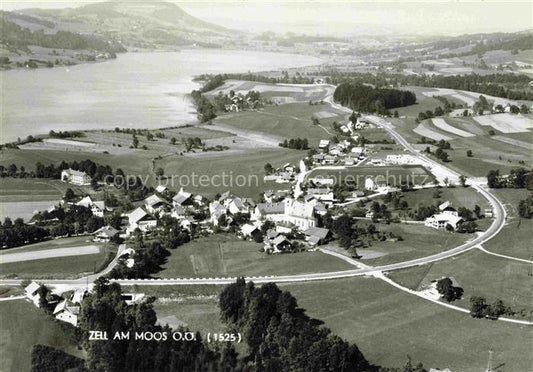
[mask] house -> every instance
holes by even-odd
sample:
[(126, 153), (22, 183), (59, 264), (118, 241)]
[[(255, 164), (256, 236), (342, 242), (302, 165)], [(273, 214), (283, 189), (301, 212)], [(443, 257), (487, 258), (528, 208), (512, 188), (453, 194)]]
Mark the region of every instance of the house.
[(452, 215), (457, 216), (458, 214), (455, 208), (453, 208), (452, 203), (448, 201), (445, 202), (439, 205), (439, 210), (441, 213), (448, 214)]
[(331, 165), (334, 164), (337, 158), (336, 156), (330, 155), (325, 155), (323, 161), (324, 165), (325, 164)]
[(214, 201), (209, 204), (210, 220), (210, 221), (214, 226), (218, 226), (218, 222), (221, 216), (226, 215), (227, 211), (226, 207), (219, 202), (218, 201)]
[(485, 218), (486, 217), (494, 217), (494, 214), (492, 209), (490, 208), (486, 208), (484, 211)]
[(86, 294), (86, 290), (82, 288), (77, 288), (72, 295), (71, 300), (72, 303), (77, 304), (75, 303), (81, 304), (82, 301)]
[(71, 183), (77, 185), (90, 185), (92, 178), (84, 172), (79, 171), (68, 168), (70, 169), (63, 170), (61, 173), (61, 181)]
[(318, 148), (321, 150), (325, 151), (329, 146), (330, 142), (329, 140), (320, 140)]
[(350, 166), (351, 166), (355, 165), (355, 161), (354, 159), (350, 157), (347, 157), (343, 160), (345, 161), (345, 165)]
[(122, 293), (121, 296), (121, 298), (125, 301), (127, 305), (131, 305), (136, 303), (140, 303), (143, 299), (145, 296), (145, 294), (143, 293)]
[(185, 210), (182, 206), (178, 205), (175, 205), (171, 213), (171, 217), (175, 218), (179, 220), (185, 218)]
[(278, 235), (277, 237), (272, 240), (270, 246), (274, 251), (275, 252), (282, 252), (288, 250), (292, 245), (287, 239), (284, 235)]
[(358, 146), (351, 148), (351, 152), (352, 156), (357, 157), (359, 157), (363, 155), (364, 153), (364, 148), (359, 146)]
[(306, 194), (305, 200), (310, 200), (313, 198), (317, 200), (326, 201), (332, 202), (334, 199), (334, 193), (328, 188), (310, 188), (308, 189), (307, 190), (307, 196)]
[(255, 240), (257, 240), (261, 239), (262, 234), (259, 228), (258, 227), (251, 224), (244, 224), (241, 228), (241, 232), (244, 238), (251, 238)]
[(313, 227), (308, 229), (304, 232), (306, 236), (306, 241), (307, 241), (311, 244), (315, 245), (319, 245), (327, 243), (332, 238), (332, 234), (330, 230), (328, 229), (316, 227)]
[(130, 268), (134, 266), (135, 261), (134, 258), (135, 250), (131, 248), (127, 248), (122, 252), (121, 257), (127, 256), (127, 258), (125, 262), (126, 267)]
[(450, 202), (448, 201), (440, 204), (438, 208), (440, 213), (434, 215), (430, 217), (425, 220), (425, 226), (431, 227), (437, 229), (447, 229), (449, 225), (454, 230), (456, 230), (459, 223), (464, 220), (460, 217), (459, 217), (457, 212)]
[(40, 307), (39, 301), (40, 299), (40, 295), (38, 292), (40, 285), (34, 281), (33, 281), (24, 289), (26, 297), (35, 305), (35, 306)]
[(227, 208), (230, 214), (244, 213), (248, 213), (249, 211), (247, 207), (245, 205), (242, 199), (238, 197), (234, 197), (227, 205)]
[(81, 206), (86, 208), (90, 208), (93, 202), (90, 196), (86, 196), (76, 203), (77, 206)]
[(308, 180), (312, 183), (312, 184), (320, 186), (330, 185), (334, 185), (335, 181), (333, 178), (329, 178), (315, 177)]
[(93, 214), (94, 215), (98, 217), (104, 217), (104, 214), (106, 210), (105, 201), (94, 201), (91, 206), (91, 211)]
[(284, 213), (283, 222), (288, 222), (293, 224), (297, 226), (303, 230), (307, 229), (316, 225), (316, 219), (314, 216), (314, 207), (312, 203), (306, 203), (291, 199), (292, 198), (287, 198), (284, 202)]
[(182, 187), (177, 194), (172, 198), (172, 202), (174, 206), (189, 206), (193, 205), (193, 201), (192, 194), (188, 192), (185, 192)]
[(160, 185), (158, 185), (155, 189), (156, 192), (161, 193), (162, 193), (168, 190), (166, 186)]
[(108, 242), (116, 236), (119, 232), (118, 230), (110, 226), (104, 226), (97, 230), (93, 233), (95, 237), (94, 241), (107, 242)]
[(364, 186), (366, 190), (373, 191), (377, 189), (377, 185), (372, 178), (366, 178), (365, 181), (365, 186)]
[(59, 320), (69, 323), (76, 327), (78, 322), (78, 316), (80, 312), (80, 305), (75, 305), (67, 300), (65, 300), (57, 304), (53, 312), (54, 317)]
[(168, 203), (167, 201), (155, 194), (153, 194), (145, 199), (144, 202), (146, 209), (151, 213), (161, 213), (165, 212), (165, 209), (167, 209)]
[(126, 231), (128, 235), (132, 233), (137, 227), (143, 232), (145, 232), (152, 228), (157, 227), (157, 220), (144, 209), (141, 207), (139, 207), (127, 215), (129, 225)]
[(289, 191), (287, 190), (278, 190), (276, 191), (267, 191), (263, 194), (264, 198), (267, 203), (273, 203), (282, 200), (287, 196), (289, 195)]

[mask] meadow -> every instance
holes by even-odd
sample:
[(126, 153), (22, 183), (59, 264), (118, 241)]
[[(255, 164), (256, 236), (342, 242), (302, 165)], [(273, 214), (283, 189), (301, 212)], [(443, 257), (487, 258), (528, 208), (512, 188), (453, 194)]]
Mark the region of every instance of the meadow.
[(19, 371), (21, 372), (30, 371), (31, 351), (35, 344), (42, 344), (57, 348), (75, 356), (83, 357), (83, 353), (76, 348), (75, 341), (70, 334), (64, 331), (66, 324), (61, 324), (57, 321), (53, 319), (42, 310), (36, 307), (32, 304), (24, 300), (13, 300), (15, 301), (0, 302), (0, 370), (5, 371)]
[(501, 299), (508, 306), (518, 313), (516, 317), (528, 319), (533, 315), (533, 276), (529, 275), (531, 271), (531, 265), (524, 263), (492, 256), (480, 251), (474, 250), (448, 260), (416, 267), (389, 272), (388, 276), (399, 283), (412, 289), (419, 290), (428, 286), (433, 280), (437, 280), (443, 277), (454, 277), (459, 284), (465, 291), (462, 299), (454, 302), (454, 304), (469, 309), (469, 300), (471, 296), (484, 296), (490, 304), (497, 299)]
[[(109, 244), (103, 244), (92, 242), (88, 236), (82, 237), (59, 239), (55, 239), (26, 246), (19, 248), (15, 248), (4, 251), (3, 254), (33, 252), (51, 249), (77, 247), (89, 245), (97, 245), (100, 249), (99, 253), (74, 256), (51, 258), (0, 264), (0, 275), (4, 277), (33, 278), (71, 278), (78, 277), (83, 274), (92, 274), (108, 261), (109, 257), (116, 252), (116, 247)], [(0, 255), (1, 262), (2, 255)]]
[(218, 234), (195, 240), (174, 250), (167, 260), (158, 276), (166, 278), (215, 277), (223, 277), (279, 275), (287, 275), (320, 272), (338, 271), (353, 269), (351, 265), (342, 260), (318, 251), (268, 255), (262, 251), (263, 244), (238, 239), (230, 234)]

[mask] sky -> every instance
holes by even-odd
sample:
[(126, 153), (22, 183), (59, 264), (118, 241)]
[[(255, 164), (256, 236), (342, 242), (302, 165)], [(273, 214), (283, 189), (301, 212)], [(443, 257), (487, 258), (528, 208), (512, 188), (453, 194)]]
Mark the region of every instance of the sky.
[[(203, 20), (230, 28), (255, 32), (272, 31), (279, 33), (292, 32), (313, 35), (352, 35), (360, 34), (383, 35), (456, 35), (489, 32), (513, 32), (533, 28), (533, 2), (526, 0), (504, 1), (431, 1), (427, 0), (411, 1), (290, 1), (225, 0), (211, 1), (186, 1), (172, 0), (190, 14)], [(0, 9), (11, 10), (31, 7), (50, 8), (75, 7), (103, 0), (23, 0), (13, 1), (0, 0)]]

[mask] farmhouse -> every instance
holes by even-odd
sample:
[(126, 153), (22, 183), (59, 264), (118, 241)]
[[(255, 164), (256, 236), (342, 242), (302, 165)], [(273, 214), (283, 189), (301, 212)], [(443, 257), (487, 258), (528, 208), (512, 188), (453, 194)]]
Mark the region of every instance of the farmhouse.
[(91, 182), (91, 177), (84, 172), (79, 171), (75, 170), (68, 168), (70, 169), (64, 170), (62, 171), (61, 176), (61, 181), (71, 183), (77, 185), (89, 185)]
[(329, 140), (320, 140), (318, 148), (321, 150), (325, 151), (329, 146), (330, 142)]
[(95, 237), (94, 241), (108, 242), (119, 233), (119, 231), (110, 226), (105, 226), (101, 228), (94, 232)]
[(24, 289), (27, 298), (32, 302), (35, 306), (40, 307), (39, 301), (40, 299), (40, 295), (38, 292), (40, 285), (33, 281)]
[(192, 194), (188, 192), (185, 192), (182, 187), (177, 194), (172, 198), (172, 202), (174, 206), (189, 206), (193, 204), (193, 201)]
[(456, 230), (459, 223), (464, 220), (460, 217), (459, 218), (457, 211), (454, 209), (449, 201), (447, 201), (438, 206), (440, 213), (434, 215), (430, 217), (425, 220), (425, 226), (430, 227), (437, 229), (444, 229), (451, 228), (454, 230)]
[(260, 239), (261, 235), (261, 231), (255, 226), (251, 224), (244, 224), (241, 228), (241, 232), (244, 238), (251, 238), (255, 240)]
[(317, 227), (314, 227), (310, 228), (305, 231), (306, 239), (309, 243), (315, 245), (319, 245), (327, 243), (332, 238), (332, 234), (330, 230), (328, 229), (321, 228)]
[(164, 212), (168, 205), (167, 201), (155, 194), (153, 194), (145, 199), (144, 202), (146, 209), (151, 213), (160, 213)]
[(262, 203), (257, 205), (252, 215), (252, 220), (258, 221), (262, 219), (266, 219), (278, 223), (290, 223), (302, 229), (316, 226), (316, 219), (314, 215), (314, 204), (310, 202), (301, 202), (287, 197), (283, 202), (273, 203)]
[(77, 206), (83, 206), (83, 207), (91, 209), (92, 214), (98, 217), (103, 217), (106, 209), (104, 201), (92, 201), (91, 197), (90, 196), (86, 196), (76, 203)]
[(56, 319), (69, 323), (76, 327), (77, 326), (79, 311), (80, 313), (80, 306), (75, 305), (71, 303), (67, 299), (55, 306), (53, 313)]
[(138, 227), (142, 232), (146, 232), (148, 230), (157, 226), (157, 219), (150, 215), (146, 210), (141, 207), (139, 207), (125, 216), (128, 218), (129, 224), (126, 231), (128, 235), (132, 233)]

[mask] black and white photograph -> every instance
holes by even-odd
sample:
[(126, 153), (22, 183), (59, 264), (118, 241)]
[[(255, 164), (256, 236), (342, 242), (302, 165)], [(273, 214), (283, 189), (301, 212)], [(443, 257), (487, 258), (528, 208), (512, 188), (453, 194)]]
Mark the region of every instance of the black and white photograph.
[(0, 372), (533, 372), (533, 3), (529, 0), (292, 1), (286, 0), (0, 0)]

